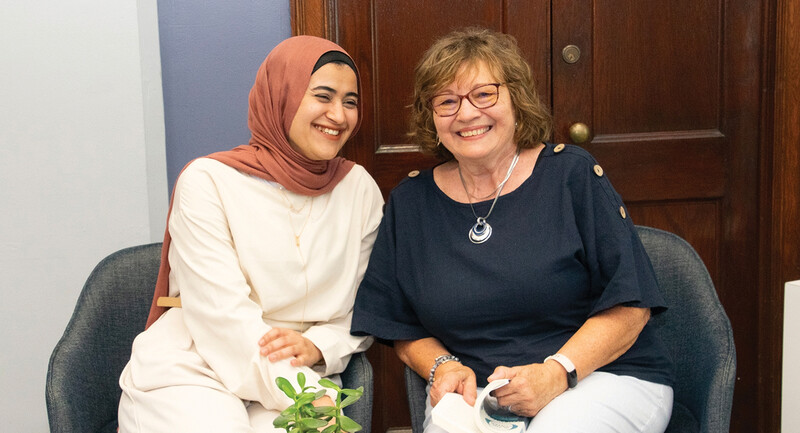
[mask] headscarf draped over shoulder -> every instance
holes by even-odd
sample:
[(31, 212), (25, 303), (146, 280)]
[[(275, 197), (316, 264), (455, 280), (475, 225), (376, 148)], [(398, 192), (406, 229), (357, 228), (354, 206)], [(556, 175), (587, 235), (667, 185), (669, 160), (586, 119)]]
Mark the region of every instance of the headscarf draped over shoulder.
[[(230, 150), (211, 154), (206, 157), (214, 159), (250, 175), (279, 183), (289, 191), (308, 196), (319, 196), (332, 190), (350, 171), (354, 163), (341, 157), (319, 161), (311, 160), (295, 150), (287, 140), (290, 128), (307, 88), (316, 63), (324, 53), (337, 50), (349, 56), (343, 48), (328, 40), (311, 36), (295, 36), (283, 41), (272, 50), (258, 69), (255, 81), (249, 95), (248, 125), (251, 132), (249, 144), (239, 146)], [(147, 322), (147, 328), (168, 309), (157, 305), (158, 297), (168, 296), (168, 282), (169, 270), (168, 253), (171, 238), (167, 227), (162, 248), (160, 269), (149, 316)], [(359, 99), (359, 119), (352, 133), (358, 131), (361, 121), (361, 104)], [(360, 93), (360, 79), (358, 83)]]

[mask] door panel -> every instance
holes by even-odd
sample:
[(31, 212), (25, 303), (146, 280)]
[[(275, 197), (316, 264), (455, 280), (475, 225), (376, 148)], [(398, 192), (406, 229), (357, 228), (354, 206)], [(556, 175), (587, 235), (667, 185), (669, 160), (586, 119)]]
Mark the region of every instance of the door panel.
[[(537, 79), (537, 90), (552, 109), (556, 128), (553, 142), (570, 142), (569, 127), (577, 122), (586, 123), (593, 134), (583, 146), (597, 158), (625, 202), (635, 223), (669, 230), (685, 238), (696, 249), (710, 271), (720, 297), (732, 321), (738, 354), (738, 374), (730, 431), (752, 432), (767, 424), (755, 409), (769, 384), (759, 386), (758, 330), (752, 325), (758, 322), (758, 236), (760, 92), (759, 71), (762, 1), (727, 2), (606, 0), (292, 0), (294, 33), (315, 34), (336, 41), (352, 54), (362, 76), (364, 111), (362, 129), (342, 153), (366, 167), (386, 195), (409, 171), (433, 166), (437, 161), (421, 154), (406, 135), (414, 66), (431, 42), (452, 29), (476, 24), (515, 35)], [(368, 352), (377, 369), (374, 432), (409, 425), (402, 380), (402, 365), (389, 347), (376, 345)], [(562, 50), (572, 44), (581, 51), (576, 63), (565, 62)]]

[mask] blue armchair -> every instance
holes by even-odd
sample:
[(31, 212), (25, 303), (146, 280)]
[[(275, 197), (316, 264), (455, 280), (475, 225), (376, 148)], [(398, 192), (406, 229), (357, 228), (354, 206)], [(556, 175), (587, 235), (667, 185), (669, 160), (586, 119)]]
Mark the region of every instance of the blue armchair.
[[(669, 232), (637, 225), (639, 235), (653, 264), (660, 287), (670, 309), (652, 319), (670, 352), (675, 365), (676, 380), (672, 418), (665, 432), (670, 433), (702, 432), (707, 433), (727, 433), (729, 429), (736, 365), (735, 349), (731, 325), (719, 300), (707, 269), (695, 251), (685, 240)], [(426, 381), (406, 366), (405, 379), (413, 433), (422, 433), (426, 398)]]
[[(130, 357), (132, 341), (144, 328), (149, 310), (159, 266), (161, 243), (157, 243), (123, 249), (110, 255), (99, 263), (86, 281), (66, 330), (51, 355), (46, 382), (46, 400), (51, 433), (92, 432), (116, 432), (118, 404), (121, 392), (117, 380)], [(364, 353), (353, 356), (342, 378), (344, 385), (353, 388), (364, 385), (364, 394), (359, 401), (345, 409), (346, 414), (362, 425), (365, 433), (370, 432), (373, 391), (373, 370)]]

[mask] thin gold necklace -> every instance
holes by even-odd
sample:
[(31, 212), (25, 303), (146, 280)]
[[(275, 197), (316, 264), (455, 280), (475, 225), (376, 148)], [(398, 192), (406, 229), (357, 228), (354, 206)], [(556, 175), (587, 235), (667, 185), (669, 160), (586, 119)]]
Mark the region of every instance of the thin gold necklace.
[(309, 285), (307, 271), (307, 264), (301, 249), (300, 246), (300, 238), (302, 235), (312, 214), (314, 201), (313, 197), (310, 197), (310, 204), (308, 213), (299, 232), (296, 231), (292, 213), (298, 213), (305, 207), (309, 200), (308, 196), (299, 210), (295, 210), (291, 202), (284, 192), (283, 188), (279, 188), (281, 195), (287, 204), (288, 210), (287, 212), (298, 255), (300, 258), (302, 266), (305, 285), (305, 293), (301, 318), (300, 328), (300, 332), (304, 331), (305, 318), (309, 289)]

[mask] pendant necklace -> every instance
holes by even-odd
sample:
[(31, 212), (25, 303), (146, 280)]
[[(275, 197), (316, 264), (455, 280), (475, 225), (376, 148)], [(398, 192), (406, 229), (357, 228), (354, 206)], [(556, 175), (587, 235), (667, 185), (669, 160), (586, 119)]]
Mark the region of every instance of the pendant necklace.
[(518, 150), (513, 159), (504, 180), (500, 183), (496, 189), (496, 194), (488, 213), (483, 217), (479, 217), (476, 213), (461, 170), (460, 165), (457, 166), (460, 179), (466, 194), (473, 214), (476, 218), (476, 222), (469, 231), (468, 236), (471, 242), (475, 244), (480, 244), (489, 239), (492, 233), (492, 228), (486, 221), (492, 212), (505, 184), (509, 179), (519, 159), (520, 152)]
[(305, 316), (309, 289), (308, 274), (307, 276), (306, 262), (300, 247), (300, 239), (312, 214), (314, 201), (313, 197), (310, 198), (310, 204), (308, 213), (299, 232), (296, 231), (292, 213), (298, 213), (304, 209), (309, 200), (308, 196), (300, 209), (296, 209), (292, 204), (291, 200), (287, 197), (282, 188), (278, 187), (279, 190), (288, 207), (288, 214), (290, 225), (299, 257), (302, 265), (303, 273), (305, 284), (305, 294), (303, 303), (303, 307), (300, 326), (300, 332), (304, 331)]

